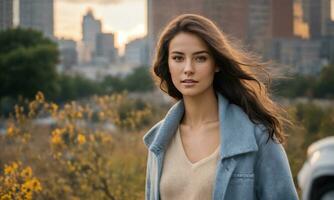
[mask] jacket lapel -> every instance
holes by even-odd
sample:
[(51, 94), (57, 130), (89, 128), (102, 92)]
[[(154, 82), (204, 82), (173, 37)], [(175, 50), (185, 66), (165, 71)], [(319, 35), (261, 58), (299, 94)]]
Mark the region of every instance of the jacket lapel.
[(149, 130), (144, 137), (144, 142), (150, 151), (151, 151), (157, 155), (161, 153), (161, 151), (165, 150), (170, 140), (175, 133), (184, 113), (184, 107), (183, 100), (180, 100), (168, 111), (164, 119), (161, 121), (156, 125)]

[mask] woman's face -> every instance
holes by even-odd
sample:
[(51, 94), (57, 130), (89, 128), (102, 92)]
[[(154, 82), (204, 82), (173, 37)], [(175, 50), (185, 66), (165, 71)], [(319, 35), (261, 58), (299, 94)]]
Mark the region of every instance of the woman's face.
[(195, 96), (203, 94), (211, 90), (213, 91), (213, 84), (214, 74), (219, 69), (215, 65), (214, 59), (210, 53), (208, 47), (205, 43), (201, 38), (194, 34), (181, 32), (174, 37), (170, 42), (168, 51), (169, 53), (168, 60), (169, 70), (171, 75), (172, 81), (176, 88), (181, 92), (183, 96)]

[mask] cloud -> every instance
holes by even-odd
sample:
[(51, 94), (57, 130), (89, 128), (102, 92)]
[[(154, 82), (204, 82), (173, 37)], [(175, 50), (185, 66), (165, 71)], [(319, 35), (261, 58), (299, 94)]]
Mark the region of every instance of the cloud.
[(71, 3), (88, 3), (103, 4), (116, 4), (122, 2), (120, 1), (125, 1), (123, 0), (59, 0), (59, 1)]

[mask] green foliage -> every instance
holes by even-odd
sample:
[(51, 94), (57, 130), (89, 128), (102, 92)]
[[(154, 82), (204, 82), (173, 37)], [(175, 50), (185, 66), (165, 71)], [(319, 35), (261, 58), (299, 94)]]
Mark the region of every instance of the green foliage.
[(294, 79), (290, 78), (278, 81), (275, 81), (274, 84), (277, 85), (274, 89), (276, 91), (275, 93), (276, 95), (288, 97), (293, 98), (303, 96), (308, 96), (312, 95), (312, 84), (314, 84), (314, 78), (312, 77), (297, 76), (293, 78)]
[(148, 67), (138, 67), (131, 73), (123, 78), (116, 76), (107, 76), (100, 82), (91, 80), (83, 77), (79, 75), (74, 76), (64, 75), (59, 75), (59, 92), (57, 98), (53, 98), (58, 102), (62, 102), (87, 97), (94, 95), (101, 95), (114, 93), (118, 93), (123, 91), (138, 92), (144, 92), (149, 91), (153, 89), (154, 85), (153, 81), (149, 73)]
[(130, 91), (143, 91), (141, 92), (152, 90), (154, 86), (152, 79), (149, 73), (149, 68), (147, 67), (138, 67), (140, 68), (136, 68), (130, 75), (126, 77), (125, 82), (125, 87)]
[(38, 91), (42, 91), (49, 96), (57, 92), (57, 76), (55, 67), (58, 61), (58, 57), (59, 55), (56, 44), (44, 37), (41, 33), (32, 30), (16, 29), (12, 29), (0, 32), (0, 97), (9, 97), (16, 98), (21, 95), (25, 97), (32, 98)]
[(319, 77), (306, 76), (302, 76), (298, 75), (292, 79), (286, 79), (273, 82), (277, 85), (273, 88), (276, 92), (275, 93), (276, 95), (281, 96), (292, 98), (299, 97), (306, 97), (329, 98), (334, 98), (334, 65), (330, 65), (323, 68)]
[(307, 149), (309, 145), (318, 140), (322, 138), (330, 136), (334, 136), (334, 109), (331, 107), (321, 107), (314, 103), (299, 103), (296, 105), (291, 105), (288, 110), (291, 117), (295, 125), (295, 126), (289, 128), (287, 131), (289, 133), (288, 142), (286, 146), (286, 150), (288, 155), (292, 172), (296, 184), (297, 186), (297, 176), (302, 166), (306, 160)]
[(101, 82), (102, 86), (106, 92), (118, 92), (126, 90), (131, 92), (135, 91), (144, 92), (153, 90), (154, 86), (154, 84), (149, 72), (149, 68), (144, 66), (142, 67), (135, 68), (134, 71), (127, 76), (123, 78), (120, 78), (116, 76), (108, 76)]
[(98, 82), (93, 81), (78, 75), (74, 76), (65, 75), (63, 74), (64, 75), (59, 75), (59, 82), (58, 82), (60, 90), (59, 89), (59, 94), (54, 99), (58, 102), (64, 102), (69, 100), (73, 100), (77, 99), (91, 96), (97, 94), (102, 94), (102, 89), (98, 83)]
[(334, 65), (330, 65), (332, 66), (325, 67), (322, 71), (320, 75), (320, 77), (317, 83), (314, 91), (315, 97), (321, 97), (330, 98), (334, 98)]
[(58, 102), (92, 96), (96, 94), (107, 94), (111, 92), (120, 92), (125, 90), (130, 91), (148, 91), (153, 89), (153, 82), (149, 73), (148, 67), (141, 67), (137, 68), (130, 74), (123, 78), (108, 76), (101, 82), (93, 81), (78, 75), (74, 76), (64, 75), (58, 75), (55, 68), (59, 58), (59, 52), (55, 43), (41, 34), (43, 33), (33, 30), (19, 29), (11, 29), (0, 32), (0, 102), (1, 106), (0, 109), (2, 113), (16, 101), (19, 96), (31, 99), (39, 91), (43, 92), (47, 97)]
[(326, 116), (324, 111), (314, 104), (310, 104), (312, 103), (304, 105), (305, 104), (299, 104), (295, 107), (297, 108), (296, 117), (297, 117), (299, 121), (301, 121), (308, 132), (308, 133), (313, 134), (315, 134), (319, 131), (321, 122)]
[(123, 91), (125, 87), (124, 86), (123, 80), (120, 77), (116, 76), (112, 76), (108, 75), (110, 76), (106, 76), (101, 83), (101, 85), (104, 89), (104, 91), (109, 92), (119, 92)]

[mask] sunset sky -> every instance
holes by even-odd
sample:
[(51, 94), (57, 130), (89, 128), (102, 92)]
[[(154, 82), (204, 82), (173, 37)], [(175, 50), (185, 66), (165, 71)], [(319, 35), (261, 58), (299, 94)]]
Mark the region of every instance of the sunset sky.
[[(116, 33), (116, 46), (122, 46), (130, 40), (139, 37), (143, 37), (147, 32), (146, 17), (147, 13), (146, 4), (146, 0), (54, 0), (55, 4), (55, 33), (57, 37), (63, 37), (76, 40), (81, 40), (82, 35), (81, 30), (81, 24), (83, 16), (86, 14), (88, 9), (92, 9), (96, 18), (102, 20), (102, 28), (103, 32), (112, 32)], [(332, 18), (334, 18), (334, 9), (332, 9)], [(332, 2), (332, 8), (334, 8), (334, 4)]]
[(81, 29), (82, 17), (86, 14), (88, 9), (92, 9), (94, 14), (95, 18), (100, 19), (102, 23), (102, 31), (107, 33), (111, 32), (116, 33), (116, 46), (122, 46), (129, 40), (146, 35), (147, 31), (146, 24), (146, 0), (54, 0), (55, 4), (54, 6), (55, 16), (55, 35), (58, 37), (62, 37), (77, 40), (81, 40), (82, 34)]

